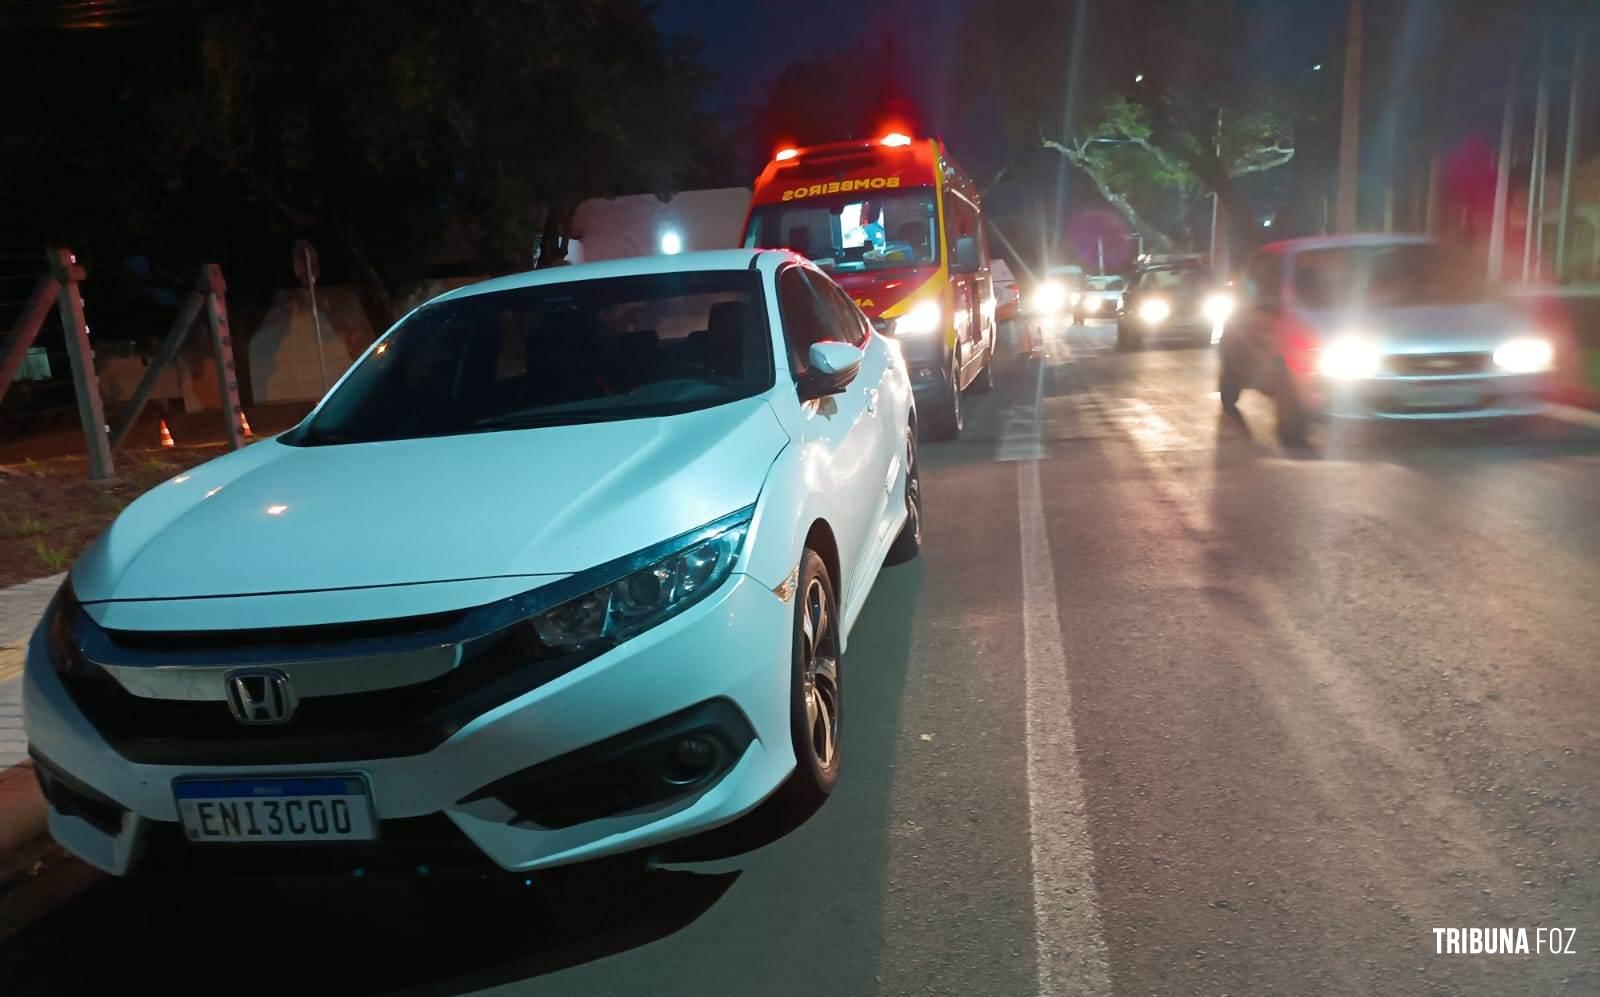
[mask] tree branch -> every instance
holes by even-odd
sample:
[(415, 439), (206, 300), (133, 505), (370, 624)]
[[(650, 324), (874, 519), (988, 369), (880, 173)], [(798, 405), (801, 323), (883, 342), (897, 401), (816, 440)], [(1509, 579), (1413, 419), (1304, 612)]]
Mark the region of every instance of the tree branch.
[(1248, 174), (1266, 171), (1286, 164), (1294, 158), (1295, 150), (1294, 146), (1285, 147), (1280, 144), (1271, 147), (1253, 150), (1240, 156), (1228, 169), (1229, 178), (1235, 178)]
[(1087, 142), (1081, 141), (1074, 147), (1041, 135), (1040, 140), (1042, 147), (1059, 153), (1088, 177), (1104, 200), (1122, 215), (1135, 231), (1143, 234), (1147, 242), (1162, 250), (1170, 250), (1173, 242), (1168, 235), (1142, 217), (1125, 196), (1110, 187), (1098, 167), (1087, 155)]

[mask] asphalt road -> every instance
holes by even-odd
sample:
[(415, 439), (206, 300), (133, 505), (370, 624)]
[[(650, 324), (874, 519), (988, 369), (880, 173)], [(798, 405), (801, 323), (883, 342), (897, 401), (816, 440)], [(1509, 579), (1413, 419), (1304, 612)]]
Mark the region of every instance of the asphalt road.
[[(1008, 361), (992, 394), (972, 398), (962, 441), (923, 448), (928, 533), (922, 559), (882, 575), (846, 655), (845, 775), (832, 801), (798, 827), (764, 811), (728, 833), (660, 857), (664, 866), (643, 874), (603, 868), (518, 889), (436, 878), (313, 885), (107, 881), (64, 861), (0, 899), (0, 990), (10, 994), (110, 992), (654, 994), (1243, 994), (1600, 994), (1600, 433), (1551, 420), (1515, 426), (1319, 431), (1309, 451), (1280, 450), (1265, 400), (1247, 396), (1240, 422), (1219, 416), (1209, 349), (1112, 352), (1108, 327), (1056, 331), (1044, 362)], [(1574, 929), (1572, 955), (1435, 955), (1435, 928), (1477, 928)]]

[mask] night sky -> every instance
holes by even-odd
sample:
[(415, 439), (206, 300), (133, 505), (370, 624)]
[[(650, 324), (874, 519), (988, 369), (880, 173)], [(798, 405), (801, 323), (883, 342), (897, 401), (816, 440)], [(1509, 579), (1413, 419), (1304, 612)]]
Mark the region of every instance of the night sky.
[[(952, 96), (958, 82), (951, 78), (971, 3), (958, 0), (895, 0), (865, 4), (855, 0), (809, 0), (800, 4), (730, 3), (722, 0), (661, 0), (655, 18), (664, 31), (701, 38), (703, 60), (719, 76), (707, 100), (713, 110), (736, 115), (783, 66), (813, 55), (843, 48), (874, 47), (892, 33), (906, 63), (902, 86), (959, 157), (976, 171), (997, 166), (1006, 158), (1003, 135), (993, 120), (995, 109), (981, 101), (962, 109)], [(1242, 72), (1276, 75), (1324, 62), (1336, 72), (1346, 0), (1240, 0), (1256, 28), (1229, 50), (1217, 54)], [(1162, 17), (1161, 0), (1103, 0), (1090, 8), (1089, 43), (1102, 31), (1128, 35), (1145, 19)], [(1062, 38), (1063, 59), (1071, 38)]]

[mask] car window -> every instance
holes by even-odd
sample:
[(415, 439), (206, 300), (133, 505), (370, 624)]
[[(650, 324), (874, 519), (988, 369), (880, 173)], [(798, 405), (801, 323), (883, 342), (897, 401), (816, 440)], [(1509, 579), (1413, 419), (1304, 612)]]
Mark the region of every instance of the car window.
[(819, 274), (807, 274), (808, 278), (827, 301), (831, 319), (831, 324), (836, 333), (834, 338), (861, 348), (870, 329), (863, 314), (850, 297), (834, 284)]
[(802, 268), (795, 266), (785, 270), (779, 277), (779, 307), (792, 371), (798, 377), (808, 369), (807, 359), (810, 346), (819, 342), (845, 340), (845, 333), (839, 330), (840, 314), (826, 288), (817, 286)]
[(1400, 243), (1307, 250), (1296, 255), (1293, 289), (1297, 304), (1310, 309), (1347, 308), (1380, 308), (1469, 303), (1484, 299), (1486, 289), (1479, 276), (1444, 246), (1431, 243)]
[[(947, 252), (947, 259), (953, 267), (956, 259), (958, 241), (963, 238), (979, 238), (978, 213), (974, 207), (960, 196), (952, 193), (945, 200), (945, 217)], [(981, 260), (982, 242), (977, 245)]]
[(569, 424), (666, 415), (724, 403), (754, 394), (772, 386), (772, 363), (759, 273), (744, 270), (664, 274), (554, 283), (455, 297), (423, 306), (390, 332), (359, 364), (309, 421), (286, 441), (306, 445), (403, 439), (555, 424)]

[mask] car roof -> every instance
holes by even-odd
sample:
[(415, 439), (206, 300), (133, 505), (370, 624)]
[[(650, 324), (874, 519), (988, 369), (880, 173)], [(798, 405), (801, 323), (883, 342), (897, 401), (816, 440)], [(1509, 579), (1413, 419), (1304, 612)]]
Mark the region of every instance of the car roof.
[(1390, 245), (1434, 244), (1439, 240), (1426, 235), (1410, 233), (1354, 233), (1348, 234), (1305, 237), (1274, 242), (1262, 247), (1264, 251), (1287, 253), (1315, 249), (1374, 247)]
[(546, 268), (493, 278), (453, 290), (437, 297), (433, 301), (452, 300), (487, 293), (578, 281), (683, 272), (754, 269), (769, 269), (783, 259), (804, 263), (804, 259), (787, 250), (726, 249), (646, 257), (635, 257)]

